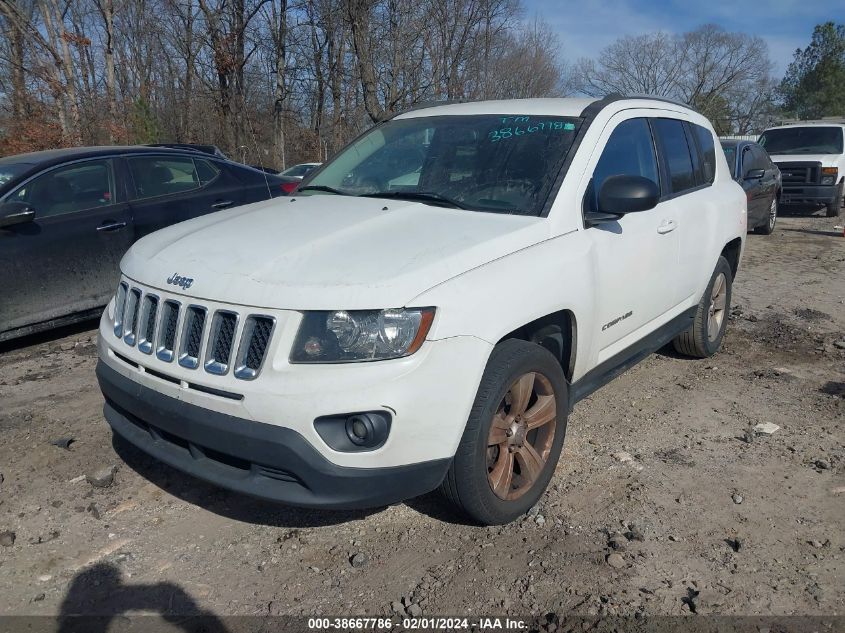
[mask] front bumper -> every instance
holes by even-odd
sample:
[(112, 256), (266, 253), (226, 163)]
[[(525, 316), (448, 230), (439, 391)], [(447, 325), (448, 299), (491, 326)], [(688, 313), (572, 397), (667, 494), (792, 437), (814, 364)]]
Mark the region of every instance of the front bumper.
[(104, 415), (114, 431), (132, 444), (161, 461), (198, 478), (239, 493), (297, 506), (339, 509), (381, 506), (417, 496), (435, 489), (444, 477), (451, 460), (444, 458), (402, 466), (379, 468), (355, 468), (336, 465), (327, 459), (299, 433), (289, 428), (238, 418), (158, 393), (123, 375), (101, 360), (97, 367), (97, 377), (105, 398)]
[(779, 202), (783, 205), (798, 204), (824, 204), (836, 201), (840, 185), (803, 185), (799, 186), (788, 185), (784, 185)]

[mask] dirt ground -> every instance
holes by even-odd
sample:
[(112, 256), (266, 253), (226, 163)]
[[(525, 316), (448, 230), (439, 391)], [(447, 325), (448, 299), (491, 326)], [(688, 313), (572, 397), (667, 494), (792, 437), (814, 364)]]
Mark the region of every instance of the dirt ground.
[[(654, 355), (580, 404), (570, 419), (564, 453), (549, 491), (526, 518), (505, 527), (484, 528), (463, 524), (435, 494), (392, 507), (365, 512), (315, 512), (276, 506), (231, 494), (182, 475), (113, 440), (101, 413), (102, 399), (95, 383), (95, 327), (94, 323), (0, 348), (0, 615), (146, 612), (236, 614), (496, 614), (673, 615), (692, 614), (843, 615), (845, 606), (845, 238), (833, 231), (834, 220), (806, 214), (782, 218), (772, 237), (752, 235), (734, 289), (734, 306), (723, 351), (712, 359), (693, 362), (666, 351)], [(83, 476), (112, 464), (118, 468), (111, 486), (96, 489)], [(768, 437), (748, 430), (761, 422), (781, 427)], [(73, 438), (67, 449), (51, 444)]]

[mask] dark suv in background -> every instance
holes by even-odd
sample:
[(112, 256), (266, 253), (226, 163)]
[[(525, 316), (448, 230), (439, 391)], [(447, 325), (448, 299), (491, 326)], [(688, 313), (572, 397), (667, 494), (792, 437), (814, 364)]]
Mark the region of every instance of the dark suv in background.
[(120, 258), (137, 239), (161, 228), (201, 215), (286, 194), (281, 186), (287, 181), (244, 165), (195, 151), (145, 147), (95, 147), (53, 150), (0, 158), (0, 341), (97, 315), (108, 301), (117, 277)]
[(779, 200), (782, 189), (780, 170), (772, 161), (763, 147), (752, 141), (727, 139), (720, 142), (735, 181), (741, 185), (746, 193), (748, 204), (748, 227), (758, 233), (767, 235), (773, 232), (777, 218)]

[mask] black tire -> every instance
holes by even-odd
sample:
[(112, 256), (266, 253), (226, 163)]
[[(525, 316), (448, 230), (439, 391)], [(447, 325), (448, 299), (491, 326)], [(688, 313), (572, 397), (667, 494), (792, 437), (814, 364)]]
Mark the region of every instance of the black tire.
[(777, 196), (774, 196), (771, 203), (767, 214), (767, 218), (765, 223), (754, 228), (755, 233), (763, 235), (770, 235), (774, 230), (777, 218), (778, 208), (778, 203)]
[(841, 182), (837, 190), (836, 196), (832, 202), (825, 204), (826, 210), (826, 217), (834, 218), (839, 216), (840, 209), (843, 204), (843, 189), (844, 185)]
[[(693, 324), (689, 329), (678, 336), (673, 341), (674, 347), (679, 353), (696, 358), (706, 358), (715, 354), (720, 348), (727, 323), (731, 304), (732, 274), (730, 266), (724, 256), (720, 256), (712, 276), (698, 305)], [(712, 310), (714, 287), (720, 276), (724, 276), (724, 304), (721, 308), (721, 317), (718, 321), (718, 326), (711, 331), (711, 317), (716, 319), (716, 314)]]
[[(565, 434), (568, 409), (568, 387), (560, 362), (547, 350), (536, 344), (509, 338), (495, 347), (488, 361), (464, 432), (456, 454), (441, 487), (443, 495), (466, 515), (479, 524), (492, 525), (508, 523), (527, 512), (537, 501), (545, 490), (554, 473), (561, 451)], [(532, 372), (548, 379), (542, 383), (554, 391), (555, 415), (552, 424), (554, 428), (545, 464), (532, 484), (526, 486), (517, 499), (505, 499), (497, 496), (488, 477), (490, 451), (499, 448), (488, 443), (494, 418), (512, 387), (519, 378)], [(520, 490), (508, 479), (508, 490)], [(536, 396), (532, 390), (532, 402)]]

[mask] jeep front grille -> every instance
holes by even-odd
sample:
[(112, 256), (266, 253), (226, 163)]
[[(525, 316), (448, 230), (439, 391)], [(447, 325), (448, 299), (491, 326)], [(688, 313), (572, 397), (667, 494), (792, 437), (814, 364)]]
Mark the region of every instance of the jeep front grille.
[(123, 322), (128, 286), (125, 282), (120, 282), (115, 298), (114, 319), (114, 333), (118, 338), (122, 338), (123, 332)]
[(182, 334), (181, 343), (181, 348), (179, 358), (179, 364), (190, 369), (194, 369), (198, 366), (200, 353), (203, 340), (203, 335), (206, 317), (206, 309), (200, 306), (192, 305), (187, 308)]
[(123, 338), (126, 343), (131, 346), (135, 345), (137, 334), (138, 314), (140, 305), (141, 291), (135, 287), (128, 293), (124, 315)]
[[(113, 325), (115, 335), (130, 347), (136, 346), (141, 353), (152, 356), (164, 363), (170, 363), (177, 359), (180, 366), (192, 370), (201, 369), (210, 374), (226, 376), (231, 370), (234, 377), (240, 380), (254, 380), (260, 373), (268, 354), (276, 322), (274, 317), (262, 314), (245, 314), (229, 309), (218, 309), (196, 304), (185, 306), (175, 299), (164, 298), (122, 281), (117, 290)], [(154, 361), (148, 369), (154, 375), (156, 371)], [(137, 363), (137, 359), (124, 355), (128, 362)], [(144, 360), (144, 367), (151, 363)]]
[(141, 310), (138, 331), (138, 349), (147, 355), (152, 354), (159, 300), (157, 296), (150, 294), (144, 296)]
[(237, 314), (229, 311), (217, 311), (213, 317), (209, 339), (208, 350), (206, 354), (205, 368), (208, 372), (220, 375), (228, 373), (238, 320)]
[(168, 300), (163, 304), (156, 356), (161, 360), (165, 362), (170, 362), (174, 359), (174, 354), (180, 308), (180, 304), (176, 301)]
[(275, 322), (272, 317), (253, 315), (248, 317), (245, 324), (234, 374), (238, 378), (246, 380), (252, 380), (258, 375), (264, 362)]

